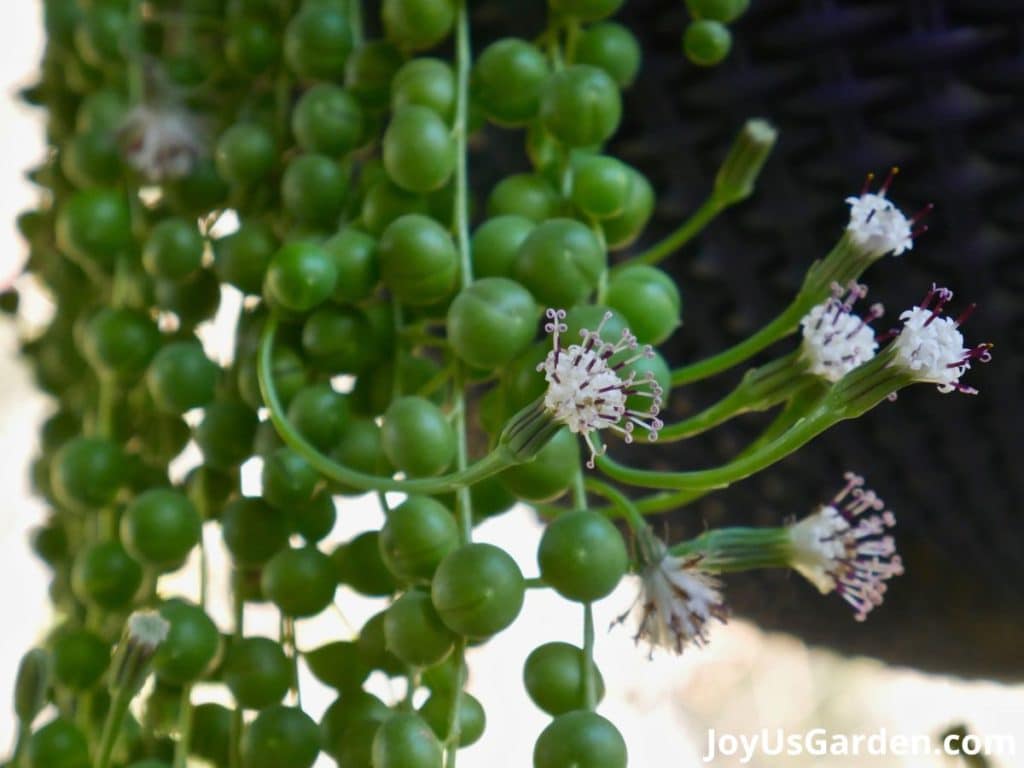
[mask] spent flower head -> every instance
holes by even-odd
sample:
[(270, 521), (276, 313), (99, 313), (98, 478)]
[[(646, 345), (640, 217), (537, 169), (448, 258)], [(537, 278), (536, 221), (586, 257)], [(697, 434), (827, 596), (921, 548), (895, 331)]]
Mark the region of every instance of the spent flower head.
[[(672, 555), (662, 541), (647, 528), (640, 534), (641, 588), (634, 605), (639, 615), (636, 642), (643, 640), (649, 644), (651, 654), (657, 646), (680, 655), (688, 644), (700, 646), (707, 644), (708, 622), (713, 618), (725, 623), (727, 614), (719, 581), (701, 569), (702, 555)], [(618, 619), (625, 620), (628, 612)]]
[[(621, 338), (612, 344), (600, 338), (603, 327), (613, 314), (607, 311), (595, 330), (581, 330), (582, 343), (562, 348), (560, 335), (567, 330), (564, 310), (547, 309), (545, 330), (552, 335), (553, 349), (536, 370), (544, 372), (548, 386), (544, 398), (544, 407), (554, 420), (565, 425), (574, 433), (582, 435), (590, 451), (587, 467), (594, 468), (594, 458), (604, 452), (605, 446), (598, 450), (592, 438), (594, 431), (609, 429), (620, 434), (627, 443), (632, 442), (634, 428), (638, 426), (647, 431), (650, 440), (654, 441), (663, 424), (658, 417), (663, 391), (649, 371), (638, 377), (635, 371), (626, 372), (628, 366), (640, 359), (654, 356), (651, 345), (639, 347), (636, 337), (627, 329), (623, 330)], [(642, 410), (630, 407), (627, 401), (632, 395), (650, 399), (649, 407)], [(612, 360), (621, 353), (628, 353), (617, 361)]]
[(867, 295), (867, 287), (852, 281), (845, 292), (838, 284), (833, 284), (833, 295), (826, 301), (812, 308), (801, 320), (802, 336), (801, 356), (807, 365), (810, 373), (834, 383), (858, 366), (874, 357), (878, 345), (870, 322), (883, 315), (882, 304), (873, 304), (862, 318), (853, 312), (855, 302)]
[(895, 356), (892, 365), (899, 366), (913, 376), (916, 381), (936, 384), (940, 392), (947, 393), (957, 391), (968, 394), (976, 394), (977, 390), (961, 383), (960, 379), (970, 367), (972, 361), (987, 362), (991, 360), (991, 344), (985, 343), (966, 349), (960, 328), (976, 307), (972, 304), (956, 319), (943, 315), (944, 308), (953, 297), (951, 290), (933, 285), (921, 303), (900, 314), (903, 325), (892, 342), (891, 347)]
[(198, 123), (187, 111), (166, 107), (154, 107), (139, 104), (124, 117), (119, 133), (125, 158), (131, 166), (151, 182), (159, 182), (183, 177), (189, 173), (204, 150), (203, 134)]
[(895, 525), (895, 518), (875, 492), (864, 488), (864, 478), (849, 472), (845, 474), (846, 484), (828, 504), (822, 505), (812, 514), (789, 528), (792, 551), (791, 566), (825, 594), (835, 591), (855, 609), (855, 618), (862, 622), (874, 607), (882, 603), (888, 578), (904, 573), (901, 559), (896, 553), (894, 539), (884, 532)]
[(878, 258), (890, 252), (897, 256), (912, 248), (915, 235), (914, 226), (921, 214), (909, 220), (887, 197), (888, 190), (898, 170), (893, 168), (876, 194), (868, 191), (874, 174), (869, 174), (860, 195), (848, 197), (845, 202), (850, 206), (850, 217), (846, 229), (858, 248), (870, 254), (872, 258)]

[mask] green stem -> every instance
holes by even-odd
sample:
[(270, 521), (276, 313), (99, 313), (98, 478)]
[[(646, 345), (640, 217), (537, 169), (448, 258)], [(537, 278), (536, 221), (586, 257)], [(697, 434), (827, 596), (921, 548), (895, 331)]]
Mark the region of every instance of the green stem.
[(445, 752), (445, 768), (455, 768), (457, 751), (461, 734), (459, 714), (463, 689), (467, 678), (465, 657), (466, 639), (461, 637), (456, 640), (453, 652), (456, 665), (456, 683), (451, 708), (448, 714), (448, 735), (444, 742)]
[[(456, 6), (455, 53), (456, 108), (452, 129), (456, 145), (455, 193), (453, 203), (453, 220), (455, 240), (459, 255), (461, 285), (464, 290), (474, 282), (470, 249), (468, 201), (469, 188), (467, 147), (468, 127), (469, 77), (472, 58), (467, 0), (459, 0)], [(457, 681), (448, 715), (448, 731), (445, 743), (445, 768), (455, 768), (461, 732), (459, 717), (464, 686), (466, 681), (465, 638), (459, 638), (454, 649), (457, 670)], [(469, 465), (464, 370), (462, 364), (456, 363), (453, 378), (453, 397), (454, 427), (456, 438), (456, 474), (465, 473)], [(472, 540), (473, 518), (472, 500), (469, 484), (463, 484), (456, 492), (460, 539), (465, 545)]]
[(844, 418), (842, 414), (826, 407), (819, 407), (805, 418), (799, 421), (778, 438), (765, 446), (760, 450), (713, 469), (674, 473), (634, 469), (620, 464), (606, 456), (598, 458), (598, 466), (611, 478), (632, 485), (652, 488), (695, 491), (706, 491), (723, 488), (766, 468), (794, 452), (818, 435)]
[[(233, 640), (236, 645), (244, 636), (244, 600), (242, 592), (242, 576), (240, 571), (236, 570), (232, 580), (233, 614)], [(240, 749), (240, 743), (243, 727), (243, 714), (242, 707), (236, 702), (231, 715), (229, 743), (229, 768), (240, 768), (241, 764)]]
[(565, 61), (569, 66), (575, 62), (577, 45), (580, 31), (580, 20), (574, 16), (570, 16), (565, 19)]
[[(403, 343), (397, 342), (394, 348), (394, 356), (392, 372), (392, 400), (398, 399), (402, 393), (402, 369)], [(397, 336), (401, 336), (403, 328), (403, 313), (401, 303), (394, 297), (392, 297), (392, 316), (394, 329)]]
[(129, 104), (134, 105), (142, 104), (145, 100), (144, 87), (144, 78), (142, 62), (142, 27), (143, 23), (142, 10), (142, 0), (133, 0), (131, 7), (130, 51), (127, 60), (127, 79)]
[(664, 492), (647, 496), (637, 500), (634, 505), (635, 509), (643, 516), (657, 514), (678, 509), (687, 505), (707, 495), (711, 491), (690, 491)]
[(765, 445), (775, 440), (791, 427), (825, 395), (829, 388), (828, 382), (818, 379), (810, 379), (805, 386), (791, 395), (786, 404), (764, 431), (734, 458), (741, 458), (759, 450)]
[[(454, 430), (456, 438), (456, 466), (457, 472), (465, 472), (468, 465), (468, 445), (466, 429), (466, 402), (462, 372), (462, 365), (456, 367), (453, 385)], [(464, 485), (457, 490), (457, 505), (460, 536), (463, 543), (468, 543), (471, 538), (473, 523), (472, 498), (469, 485)]]
[(573, 488), (573, 502), (576, 509), (587, 509), (586, 480), (581, 467), (575, 474)]
[(179, 737), (175, 746), (173, 762), (173, 768), (186, 768), (191, 739), (192, 725), (191, 685), (186, 685), (182, 687), (179, 717)]
[(809, 308), (804, 301), (795, 300), (777, 317), (751, 336), (730, 348), (703, 360), (672, 370), (672, 387), (704, 379), (738, 365), (795, 330), (801, 319)]
[(459, 255), (461, 282), (463, 289), (473, 282), (473, 274), (470, 248), (468, 202), (468, 134), (469, 78), (471, 63), (471, 53), (468, 11), (465, 0), (460, 0), (457, 7), (455, 58), (456, 106), (452, 131), (455, 141), (456, 162), (454, 182), (455, 188), (453, 203), (453, 220), (455, 240)]
[(615, 487), (596, 478), (588, 477), (585, 482), (587, 489), (601, 496), (611, 502), (618, 514), (626, 520), (633, 534), (638, 535), (647, 527), (646, 523), (633, 502)]
[(584, 707), (588, 710), (592, 711), (596, 708), (597, 700), (595, 672), (596, 668), (593, 658), (595, 636), (592, 603), (584, 603), (583, 632), (582, 687)]
[(94, 698), (92, 691), (87, 691), (79, 694), (76, 703), (76, 723), (83, 733), (94, 736), (90, 724), (92, 719)]
[(704, 230), (716, 216), (729, 206), (712, 193), (696, 211), (675, 230), (664, 238), (636, 256), (623, 262), (623, 266), (637, 264), (656, 265), (683, 247)]
[(744, 413), (766, 411), (791, 398), (805, 387), (809, 378), (805, 373), (806, 365), (802, 363), (799, 350), (762, 366), (748, 371), (735, 389), (719, 401), (700, 412), (678, 423), (667, 426), (657, 434), (659, 442), (674, 442), (697, 435)]
[(127, 712), (132, 695), (127, 686), (121, 686), (114, 692), (103, 728), (96, 759), (95, 768), (109, 768), (112, 754)]
[(282, 617), (285, 642), (285, 647), (288, 653), (292, 667), (292, 684), (296, 699), (296, 704), (301, 710), (302, 706), (302, 700), (299, 676), (299, 660), (300, 654), (298, 648), (297, 636), (294, 619)]
[(696, 436), (748, 411), (746, 404), (734, 391), (709, 407), (679, 422), (668, 425), (658, 433), (658, 443), (671, 443), (687, 439)]
[[(610, 271), (606, 265), (599, 275), (596, 291), (596, 303), (602, 305), (606, 303), (607, 295), (609, 284), (609, 273)], [(600, 252), (607, 253), (607, 243), (604, 230), (599, 221), (595, 219), (591, 219), (590, 224), (590, 228), (598, 242), (600, 247)]]
[[(823, 395), (827, 388), (824, 384), (818, 383), (809, 386), (797, 393), (764, 432), (735, 458), (740, 459), (756, 452), (778, 438), (797, 422)], [(632, 501), (634, 509), (642, 516), (652, 515), (679, 509), (707, 495), (712, 489), (704, 490), (686, 490), (656, 493)], [(611, 508), (597, 510), (610, 516), (625, 516), (625, 512), (617, 505)], [(597, 487), (606, 485), (595, 479), (588, 480), (588, 484), (594, 492), (607, 496)]]
[(509, 453), (501, 447), (464, 469), (445, 476), (401, 481), (388, 477), (367, 474), (342, 465), (322, 454), (300, 434), (287, 418), (277, 393), (272, 374), (272, 358), (274, 338), (279, 319), (272, 315), (266, 323), (259, 346), (257, 371), (261, 393), (277, 432), (286, 444), (302, 456), (318, 471), (331, 480), (363, 490), (393, 491), (431, 495), (446, 493), (466, 488), (519, 462)]
[(25, 768), (25, 760), (26, 748), (31, 732), (31, 723), (19, 719), (16, 739), (12, 756), (10, 762), (11, 768)]
[(842, 421), (859, 417), (900, 389), (914, 382), (913, 374), (894, 362), (895, 354), (886, 350), (841, 378), (813, 408), (776, 438), (754, 451), (746, 452), (724, 465), (713, 469), (677, 473), (637, 470), (620, 464), (606, 457), (599, 457), (598, 465), (609, 476), (621, 482), (645, 487), (700, 492), (722, 488), (764, 469), (789, 455), (832, 426)]
[(419, 686), (420, 674), (416, 669), (410, 667), (406, 675), (406, 691), (400, 706), (402, 710), (409, 712), (415, 712), (414, 701), (414, 696), (416, 691)]
[(348, 14), (354, 49), (363, 44), (364, 37), (363, 18), (361, 0), (348, 0)]
[(117, 388), (115, 383), (107, 377), (101, 377), (99, 381), (96, 420), (96, 432), (98, 436), (112, 438), (114, 431), (114, 417)]

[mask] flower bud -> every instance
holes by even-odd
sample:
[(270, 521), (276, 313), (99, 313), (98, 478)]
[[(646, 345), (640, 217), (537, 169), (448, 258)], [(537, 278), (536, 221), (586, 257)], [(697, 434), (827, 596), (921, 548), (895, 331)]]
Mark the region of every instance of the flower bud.
[(167, 636), (170, 626), (169, 622), (155, 611), (134, 612), (128, 619), (123, 637), (115, 650), (110, 677), (110, 689), (112, 693), (121, 690), (127, 691), (129, 696), (134, 695), (142, 686), (150, 671), (150, 661)]
[(50, 654), (42, 648), (35, 648), (28, 651), (21, 660), (16, 677), (14, 699), (15, 714), (23, 724), (30, 724), (45, 705), (50, 676)]
[(770, 123), (762, 119), (752, 119), (747, 121), (732, 145), (716, 176), (714, 187), (714, 195), (721, 202), (728, 205), (742, 201), (753, 192), (754, 184), (762, 169), (777, 139), (777, 131)]

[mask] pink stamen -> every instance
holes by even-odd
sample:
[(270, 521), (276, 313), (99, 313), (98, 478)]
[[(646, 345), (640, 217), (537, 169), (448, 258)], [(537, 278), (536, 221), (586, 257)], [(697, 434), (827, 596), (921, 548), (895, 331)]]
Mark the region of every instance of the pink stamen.
[(911, 217), (910, 222), (912, 225), (916, 225), (929, 215), (934, 209), (934, 203), (929, 202)]
[(957, 318), (955, 322), (956, 326), (958, 327), (964, 324), (971, 316), (977, 308), (977, 303), (971, 303)]

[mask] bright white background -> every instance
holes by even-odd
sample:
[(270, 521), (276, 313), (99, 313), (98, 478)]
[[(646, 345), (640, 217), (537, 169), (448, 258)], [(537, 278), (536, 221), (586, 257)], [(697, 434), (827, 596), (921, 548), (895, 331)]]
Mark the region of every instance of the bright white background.
[[(870, 661), (841, 659), (784, 636), (768, 636), (740, 620), (714, 629), (709, 650), (688, 652), (681, 658), (660, 655), (651, 661), (631, 641), (629, 627), (603, 631), (633, 600), (635, 585), (628, 581), (597, 608), (597, 656), (609, 693), (600, 710), (620, 727), (630, 748), (631, 765), (641, 768), (664, 768), (697, 765), (705, 748), (708, 728), (744, 734), (781, 726), (793, 731), (823, 726), (837, 733), (870, 733), (884, 726), (890, 733), (937, 734), (951, 724), (966, 722), (973, 732), (1016, 734), (1019, 756), (992, 761), (999, 768), (1024, 765), (1024, 688), (965, 682), (890, 669)], [(36, 446), (36, 431), (50, 408), (16, 358), (18, 329), (13, 321), (0, 322), (0, 649), (0, 756), (8, 750), (12, 739), (11, 692), (17, 662), (24, 650), (39, 640), (49, 621), (45, 571), (29, 551), (26, 532), (40, 520), (44, 507), (28, 493), (27, 471)], [(523, 658), (538, 643), (558, 639), (580, 643), (580, 609), (553, 596), (531, 592), (522, 616), (511, 629), (471, 656), (473, 690), (487, 709), (490, 724), (482, 741), (459, 755), (463, 768), (520, 768), (529, 765), (533, 740), (548, 720), (527, 701), (520, 680)], [(14, 215), (32, 204), (33, 191), (22, 175), (43, 153), (40, 115), (14, 101), (15, 88), (30, 82), (42, 46), (39, 2), (5, 2), (0, 13), (0, 287), (16, 275), (25, 252), (14, 227)], [(510, 549), (528, 575), (536, 573), (534, 554), (539, 530), (527, 512), (518, 510), (484, 527), (479, 536)], [(298, 626), (301, 647), (312, 647), (327, 638), (347, 637), (378, 606), (341, 591), (338, 595), (346, 616), (331, 612)], [(858, 759), (755, 757), (754, 766), (834, 766), (869, 765), (928, 768), (955, 764), (939, 757)], [(379, 523), (379, 515), (371, 503), (345, 501), (334, 536), (341, 539)], [(330, 703), (329, 694), (309, 679), (303, 681), (304, 704), (316, 716)], [(194, 568), (162, 581), (163, 593), (195, 594)], [(254, 613), (256, 631), (271, 635), (276, 625), (271, 615)], [(216, 562), (223, 562), (215, 529), (206, 532)], [(223, 629), (230, 626), (222, 600), (212, 608)], [(220, 690), (200, 690), (196, 698), (223, 699)], [(739, 765), (736, 760), (720, 760), (715, 765)]]

